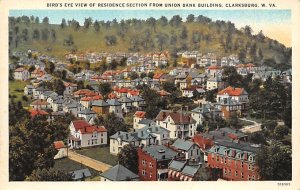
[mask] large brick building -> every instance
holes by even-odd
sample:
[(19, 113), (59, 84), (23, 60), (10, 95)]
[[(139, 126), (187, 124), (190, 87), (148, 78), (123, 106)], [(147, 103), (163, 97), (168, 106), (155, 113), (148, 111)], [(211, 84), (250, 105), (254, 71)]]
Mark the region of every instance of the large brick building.
[(226, 180), (241, 181), (258, 180), (260, 179), (257, 166), (255, 163), (256, 152), (260, 149), (256, 146), (251, 145), (247, 143), (238, 143), (226, 141), (215, 142), (215, 145), (207, 151), (208, 155), (207, 156), (208, 167), (213, 168), (218, 168), (223, 170), (223, 175), (219, 177)]
[(163, 181), (167, 180), (168, 176), (168, 166), (170, 161), (174, 158), (178, 156), (178, 152), (174, 150), (163, 145), (152, 145), (152, 146), (141, 148), (138, 149), (138, 175), (140, 176), (140, 180), (145, 181)]

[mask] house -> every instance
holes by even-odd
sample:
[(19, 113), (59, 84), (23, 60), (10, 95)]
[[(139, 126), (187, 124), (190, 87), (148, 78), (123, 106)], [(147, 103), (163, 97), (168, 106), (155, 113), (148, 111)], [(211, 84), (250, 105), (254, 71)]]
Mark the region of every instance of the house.
[(234, 113), (238, 115), (236, 116), (241, 116), (242, 114), (242, 104), (236, 100), (229, 97), (230, 98), (225, 98), (220, 100), (220, 101), (215, 104), (218, 109), (222, 111), (222, 117), (225, 119), (229, 119)]
[(245, 88), (237, 88), (229, 86), (228, 87), (218, 92), (217, 97), (217, 101), (220, 101), (226, 98), (230, 98), (237, 101), (241, 103), (242, 107), (242, 109), (245, 109), (246, 106), (249, 101), (248, 97), (248, 93), (243, 89)]
[(133, 101), (125, 96), (124, 98), (124, 96), (119, 99), (117, 100), (122, 104), (121, 108), (122, 106), (122, 111), (126, 113), (130, 112), (131, 111), (133, 106), (132, 107)]
[(170, 146), (174, 149), (179, 152), (183, 155), (184, 155), (185, 159), (189, 159), (194, 161), (196, 162), (200, 162), (204, 157), (201, 151), (200, 152), (200, 147), (192, 141), (190, 140), (178, 139)]
[(63, 141), (55, 141), (54, 144), (55, 149), (59, 152), (54, 156), (54, 159), (59, 159), (64, 158), (68, 156), (68, 147), (66, 146), (65, 145)]
[(73, 114), (76, 118), (78, 114), (78, 112), (79, 112), (83, 110), (84, 110), (84, 108), (81, 104), (74, 100), (70, 98), (66, 98), (66, 100), (65, 98), (62, 104), (62, 108), (64, 112)]
[(142, 119), (137, 123), (136, 128), (133, 129), (140, 129), (146, 127), (155, 125), (155, 122), (153, 120), (145, 118)]
[(91, 109), (99, 115), (101, 115), (108, 114), (109, 112), (109, 104), (103, 100), (97, 100), (92, 102), (92, 107)]
[(191, 111), (191, 115), (196, 122), (197, 125), (202, 125), (206, 118), (210, 118), (214, 119), (218, 117), (222, 117), (222, 113), (214, 104), (210, 102), (205, 102), (207, 103), (200, 103), (200, 105)]
[(91, 176), (91, 174), (89, 170), (90, 169), (85, 168), (87, 169), (74, 170), (76, 171), (71, 172), (72, 176), (72, 179), (75, 181), (84, 181), (85, 179), (86, 178)]
[(30, 85), (26, 85), (24, 88), (24, 95), (31, 96), (33, 95), (33, 92), (34, 86)]
[(206, 89), (208, 90), (212, 90), (216, 89), (221, 90), (225, 88), (225, 83), (222, 79), (220, 75), (218, 75), (213, 77), (212, 77), (207, 80), (207, 84), (206, 87), (207, 85)]
[(50, 97), (58, 96), (58, 94), (56, 92), (52, 91), (44, 91), (46, 92), (42, 92), (39, 96), (39, 99), (44, 100), (46, 100)]
[(43, 109), (41, 110), (51, 109), (51, 107), (49, 103), (45, 100), (37, 100), (33, 101), (30, 105), (30, 107), (32, 107), (34, 109)]
[(205, 90), (200, 86), (190, 86), (186, 88), (183, 88), (182, 91), (182, 96), (185, 97), (191, 98), (194, 97), (195, 92), (196, 93), (200, 94), (204, 94), (205, 92)]
[(107, 102), (109, 106), (109, 113), (115, 113), (118, 117), (123, 118), (122, 107), (122, 105), (118, 100), (114, 99), (111, 99), (107, 100)]
[(168, 178), (168, 166), (170, 161), (178, 155), (178, 153), (172, 149), (166, 146), (162, 145), (153, 145), (151, 146), (142, 148), (138, 148), (138, 176), (139, 174), (141, 180), (146, 181), (166, 181)]
[(134, 115), (133, 122), (133, 128), (136, 129), (138, 128), (138, 124), (141, 120), (145, 118), (145, 116), (146, 112), (142, 111), (136, 111)]
[(95, 119), (97, 117), (97, 113), (93, 111), (90, 109), (87, 108), (78, 112), (78, 117), (84, 118), (85, 120), (89, 122), (91, 119)]
[(64, 82), (65, 90), (64, 91), (64, 95), (68, 95), (73, 93), (73, 92), (77, 90), (77, 84), (70, 83), (68, 82)]
[(29, 111), (31, 118), (34, 118), (36, 116), (48, 116), (49, 115), (46, 111), (38, 109), (33, 109), (29, 110)]
[(213, 168), (221, 168), (223, 171), (222, 179), (236, 181), (248, 181), (261, 180), (258, 172), (258, 167), (255, 162), (256, 153), (257, 153), (260, 147), (246, 143), (238, 143), (227, 141), (220, 141), (208, 150), (208, 167)]
[(155, 142), (156, 145), (161, 145), (168, 144), (170, 140), (170, 131), (166, 129), (156, 125), (151, 125), (135, 130), (137, 133), (141, 133), (141, 131), (144, 131), (145, 135), (146, 133), (150, 133), (156, 137)]
[(188, 137), (193, 137), (195, 133), (196, 129), (196, 122), (192, 117), (191, 115), (186, 113), (173, 111), (167, 110), (161, 110), (155, 119), (157, 125), (158, 125), (169, 130), (170, 132), (170, 138), (172, 139)]
[[(54, 98), (52, 104), (51, 102), (51, 107), (53, 111), (54, 112), (63, 111), (63, 104), (64, 100), (63, 97), (58, 96), (55, 100)], [(50, 97), (46, 100), (48, 101), (48, 100)]]
[(30, 75), (27, 69), (21, 67), (14, 70), (14, 79), (16, 80), (20, 80), (25, 81), (29, 79), (30, 77)]
[(32, 91), (34, 100), (35, 99), (39, 99), (42, 93), (44, 93), (49, 91), (51, 91), (43, 87), (36, 87), (38, 88), (34, 88)]
[(103, 126), (94, 126), (88, 123), (87, 121), (83, 120), (73, 120), (75, 121), (71, 121), (69, 128), (70, 130), (70, 134), (68, 143), (69, 143), (70, 148), (80, 148), (101, 145), (106, 145), (107, 143), (107, 131), (105, 127)]
[(100, 174), (100, 181), (139, 181), (139, 176), (128, 169), (122, 165), (119, 164), (107, 170)]
[(190, 160), (186, 160), (178, 158), (174, 158), (169, 164), (168, 169), (168, 181), (198, 181), (198, 177), (197, 174), (200, 169), (201, 167), (202, 169), (202, 163), (196, 162)]
[(135, 132), (130, 132), (132, 133), (119, 131), (118, 132), (111, 136), (110, 137), (110, 153), (115, 155), (118, 154), (121, 149), (126, 145), (130, 144), (137, 147), (138, 146), (142, 145), (143, 146), (149, 146), (155, 144), (156, 144), (157, 133), (159, 132), (159, 129), (150, 130), (149, 128), (145, 128), (142, 130), (138, 130)]

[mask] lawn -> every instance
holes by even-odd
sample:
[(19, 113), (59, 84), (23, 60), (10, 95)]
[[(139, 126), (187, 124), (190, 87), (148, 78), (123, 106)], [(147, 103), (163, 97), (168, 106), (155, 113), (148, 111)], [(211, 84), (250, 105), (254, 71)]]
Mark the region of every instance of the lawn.
[(94, 159), (105, 163), (113, 166), (117, 164), (118, 161), (117, 156), (111, 155), (110, 152), (109, 147), (91, 147), (93, 148), (88, 148), (80, 150), (76, 150), (76, 152), (83, 155)]
[(11, 96), (15, 96), (14, 101), (16, 102), (21, 101), (24, 107), (29, 106), (30, 102), (31, 102), (31, 98), (27, 97), (28, 99), (28, 101), (23, 100), (24, 92), (24, 87), (29, 84), (30, 84), (30, 82), (24, 81), (14, 80), (16, 81), (9, 81), (9, 93)]
[(65, 158), (61, 159), (55, 160), (54, 170), (59, 170), (67, 172), (71, 172), (73, 171), (82, 169), (87, 168), (90, 170), (92, 176), (88, 178), (85, 179), (88, 181), (99, 181), (99, 172), (91, 168), (80, 163), (74, 161), (68, 158)]

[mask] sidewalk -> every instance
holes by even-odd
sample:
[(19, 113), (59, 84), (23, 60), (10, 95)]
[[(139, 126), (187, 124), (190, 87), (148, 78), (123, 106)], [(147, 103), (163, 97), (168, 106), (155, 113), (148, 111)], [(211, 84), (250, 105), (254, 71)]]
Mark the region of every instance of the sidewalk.
[(102, 171), (103, 172), (111, 168), (112, 166), (96, 160), (82, 155), (74, 152), (75, 151), (69, 150), (68, 154), (68, 158), (70, 158), (70, 159), (83, 164), (98, 171)]

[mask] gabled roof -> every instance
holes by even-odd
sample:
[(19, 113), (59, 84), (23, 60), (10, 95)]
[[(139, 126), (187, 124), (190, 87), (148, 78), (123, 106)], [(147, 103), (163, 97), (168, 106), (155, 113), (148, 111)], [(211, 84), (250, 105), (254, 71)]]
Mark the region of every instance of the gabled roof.
[(29, 111), (31, 116), (31, 117), (35, 117), (37, 115), (47, 115), (49, 114), (45, 111), (37, 109), (33, 109)]
[(90, 170), (86, 168), (86, 169), (77, 170), (72, 172), (72, 179), (75, 180), (84, 179), (82, 178), (90, 177), (91, 175), (90, 171), (88, 171)]
[(169, 116), (171, 117), (175, 124), (188, 124), (195, 123), (195, 121), (191, 116), (190, 114), (186, 114), (179, 112), (177, 112), (169, 110), (161, 110), (157, 116), (155, 120), (162, 121), (163, 121)]
[(139, 178), (140, 177), (125, 167), (119, 164), (102, 173), (99, 175), (101, 176), (112, 181), (127, 181), (128, 179), (133, 180), (138, 180)]
[(249, 94), (243, 89), (245, 88), (236, 88), (229, 86), (228, 87), (218, 92), (218, 95), (222, 95), (227, 94), (231, 96), (239, 96), (243, 94)]
[(187, 140), (179, 139), (179, 138), (171, 145), (177, 149), (187, 151), (194, 145), (195, 145), (195, 143), (191, 141)]
[(121, 106), (122, 105), (118, 100), (114, 99), (111, 99), (107, 100), (107, 103), (111, 106)]
[(43, 100), (37, 100), (33, 101), (30, 105), (35, 105), (40, 106), (45, 105), (49, 105), (49, 103), (47, 101)]
[(92, 102), (92, 106), (103, 107), (109, 106), (108, 103), (103, 100), (97, 100)]
[(134, 115), (139, 118), (144, 118), (146, 113), (147, 112), (141, 111), (136, 111)]
[(66, 147), (65, 146), (63, 141), (55, 141), (54, 144), (55, 149), (58, 149)]
[(97, 113), (92, 110), (88, 109), (85, 109), (77, 113), (80, 114), (87, 115), (91, 114), (95, 114)]
[(76, 131), (79, 131), (83, 134), (87, 134), (92, 133), (96, 131), (97, 132), (107, 132), (106, 128), (103, 126), (93, 126), (86, 121), (84, 120), (74, 120), (76, 121), (72, 121), (73, 125)]
[(122, 97), (118, 99), (119, 102), (124, 103), (129, 103), (134, 102), (132, 100), (126, 97)]
[(145, 100), (139, 96), (133, 96), (129, 98), (134, 102), (138, 102), (143, 101)]

